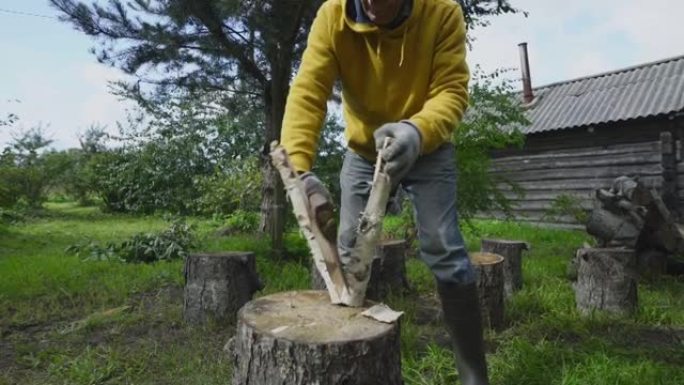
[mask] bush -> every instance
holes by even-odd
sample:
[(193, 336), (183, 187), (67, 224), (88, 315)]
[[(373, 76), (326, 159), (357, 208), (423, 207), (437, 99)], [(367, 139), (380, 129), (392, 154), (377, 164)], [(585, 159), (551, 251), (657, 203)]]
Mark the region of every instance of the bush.
[(191, 226), (181, 221), (176, 221), (166, 230), (158, 234), (144, 233), (139, 233), (120, 243), (110, 242), (103, 246), (94, 242), (73, 245), (67, 248), (66, 252), (74, 254), (88, 261), (115, 260), (132, 263), (149, 263), (164, 260), (184, 259), (190, 249), (196, 245), (196, 239)]
[(561, 218), (568, 217), (580, 224), (586, 224), (590, 214), (581, 206), (582, 199), (574, 195), (560, 194), (554, 200), (549, 208), (545, 212), (542, 220), (550, 222), (561, 222)]
[(10, 208), (15, 206), (18, 202), (21, 196), (21, 183), (22, 173), (19, 168), (11, 166), (4, 166), (0, 165), (0, 207), (5, 208)]
[(243, 233), (255, 232), (258, 228), (260, 220), (259, 212), (249, 212), (239, 209), (228, 216), (226, 220), (226, 227), (230, 229), (234, 232)]
[(198, 213), (209, 215), (227, 215), (238, 211), (243, 212), (258, 212), (261, 199), (261, 188), (263, 176), (259, 167), (258, 159), (254, 158), (243, 160), (236, 160), (223, 169), (210, 176), (197, 178), (197, 182), (201, 196), (195, 208)]

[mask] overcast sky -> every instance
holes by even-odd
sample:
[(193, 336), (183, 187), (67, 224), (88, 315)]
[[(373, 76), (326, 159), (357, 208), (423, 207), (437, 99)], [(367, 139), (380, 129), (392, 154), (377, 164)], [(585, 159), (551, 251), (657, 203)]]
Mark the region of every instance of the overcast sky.
[[(471, 65), (479, 65), (486, 71), (502, 68), (519, 67), (518, 43), (528, 41), (533, 84), (537, 86), (612, 70), (684, 54), (684, 0), (651, 0), (647, 2), (635, 0), (511, 0), (514, 5), (529, 12), (529, 18), (519, 15), (499, 17), (491, 20), (492, 26), (474, 31), (475, 42), (468, 58)], [(20, 116), (20, 126), (29, 127), (42, 123), (55, 141), (55, 148), (64, 148), (78, 145), (77, 134), (96, 122), (113, 128), (117, 120), (123, 119), (127, 105), (108, 93), (107, 81), (121, 78), (119, 71), (98, 64), (88, 49), (95, 44), (90, 39), (55, 19), (56, 13), (45, 0), (0, 0), (0, 118), (10, 111)], [(0, 149), (11, 139), (11, 130), (0, 127)], [(35, 16), (18, 14), (29, 13)]]

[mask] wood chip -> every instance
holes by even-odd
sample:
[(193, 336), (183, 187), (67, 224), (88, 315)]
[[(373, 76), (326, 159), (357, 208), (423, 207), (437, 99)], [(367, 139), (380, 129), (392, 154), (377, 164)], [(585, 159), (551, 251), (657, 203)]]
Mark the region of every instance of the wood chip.
[(394, 311), (385, 304), (378, 304), (380, 305), (375, 305), (361, 313), (362, 315), (380, 322), (389, 323), (393, 323), (397, 321), (405, 312), (400, 312)]

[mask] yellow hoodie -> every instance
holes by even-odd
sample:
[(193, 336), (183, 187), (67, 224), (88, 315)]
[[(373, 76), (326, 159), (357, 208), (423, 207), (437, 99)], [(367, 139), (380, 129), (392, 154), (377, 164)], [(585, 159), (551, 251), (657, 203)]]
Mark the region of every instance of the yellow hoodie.
[(461, 9), (454, 0), (414, 0), (410, 17), (395, 29), (387, 30), (368, 24), (357, 23), (346, 15), (347, 0), (328, 0), (321, 6), (313, 23), (300, 67), (289, 92), (282, 128), (281, 142), (287, 151), (295, 168), (301, 172), (311, 169), (333, 84), (337, 79), (341, 79), (344, 117), (346, 124), (345, 135), (349, 148), (370, 161), (376, 157), (373, 131), (386, 123), (408, 120), (418, 128), (422, 138), (422, 154), (429, 153), (451, 139), (452, 132), (462, 117), (468, 103), (468, 91), (469, 71), (466, 63), (465, 26)]

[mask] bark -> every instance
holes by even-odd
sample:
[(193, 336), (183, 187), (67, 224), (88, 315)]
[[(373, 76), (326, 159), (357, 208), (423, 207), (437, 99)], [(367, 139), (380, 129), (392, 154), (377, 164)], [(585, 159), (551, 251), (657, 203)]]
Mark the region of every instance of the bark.
[(261, 222), (260, 227), (262, 231), (270, 236), (271, 242), (271, 252), (274, 258), (282, 258), (285, 254), (283, 236), (285, 225), (285, 194), (282, 182), (278, 176), (278, 172), (271, 164), (269, 155), (271, 142), (280, 140), (281, 130), (288, 90), (288, 84), (282, 79), (290, 79), (285, 76), (274, 71), (273, 77), (264, 93), (264, 99), (266, 119), (265, 141), (262, 151), (262, 168), (263, 180), (261, 210)]
[(617, 314), (626, 315), (633, 313), (637, 308), (638, 304), (637, 287), (636, 258), (634, 250), (630, 249), (585, 248), (577, 250), (578, 276), (574, 286), (577, 308), (582, 314), (586, 315), (596, 310)]
[(506, 298), (511, 297), (515, 292), (520, 290), (523, 286), (522, 271), (522, 252), (529, 249), (528, 244), (521, 241), (493, 239), (483, 239), (481, 242), (481, 251), (488, 252), (500, 255), (504, 258), (504, 293)]
[(245, 305), (239, 314), (234, 346), (234, 364), (232, 385), (402, 385), (399, 323), (388, 324), (375, 321), (361, 315), (365, 309), (331, 305), (324, 291), (303, 291), (279, 293), (257, 299)]
[(405, 264), (406, 254), (406, 242), (402, 240), (384, 241), (376, 247), (376, 254), (373, 259), (370, 279), (366, 291), (366, 297), (375, 301), (385, 301), (390, 293), (398, 294), (408, 290), (409, 286), (406, 274), (406, 268)]
[(498, 329), (502, 327), (504, 323), (505, 302), (504, 301), (504, 259), (501, 255), (483, 252), (474, 252), (470, 254), (471, 261), (477, 273), (477, 284), (482, 315), (483, 325), (493, 329)]
[(234, 324), (238, 310), (251, 299), (254, 293), (263, 287), (257, 274), (254, 254), (245, 252), (229, 252), (217, 254), (191, 254), (185, 259), (184, 275), (185, 279), (184, 298), (184, 319), (191, 324), (202, 324), (210, 320), (222, 323)]

